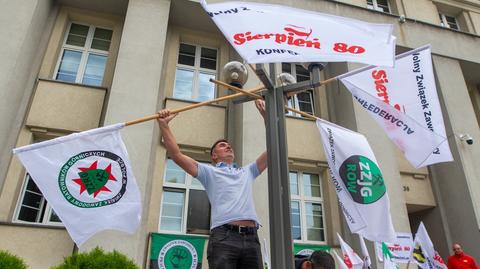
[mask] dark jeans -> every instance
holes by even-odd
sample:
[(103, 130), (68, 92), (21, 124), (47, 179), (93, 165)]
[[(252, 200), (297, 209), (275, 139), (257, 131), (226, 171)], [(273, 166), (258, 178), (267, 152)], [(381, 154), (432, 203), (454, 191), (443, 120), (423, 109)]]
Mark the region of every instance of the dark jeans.
[(261, 249), (257, 233), (251, 234), (241, 234), (235, 231), (230, 230), (221, 226), (211, 230), (209, 240), (207, 252), (207, 257), (210, 269), (250, 269), (263, 268)]

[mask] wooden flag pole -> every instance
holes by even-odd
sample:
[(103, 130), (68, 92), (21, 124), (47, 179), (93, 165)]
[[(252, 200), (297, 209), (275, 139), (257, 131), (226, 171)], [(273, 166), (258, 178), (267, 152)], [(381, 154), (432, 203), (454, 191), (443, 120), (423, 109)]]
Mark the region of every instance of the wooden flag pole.
[(302, 111), (297, 110), (289, 107), (285, 106), (285, 109), (295, 113), (297, 113), (305, 117), (310, 119), (317, 120), (317, 117)]
[[(210, 104), (215, 103), (222, 101), (228, 100), (245, 95), (245, 93), (241, 92), (243, 93), (239, 93), (225, 96), (221, 97), (211, 100), (186, 106), (182, 108), (171, 110), (171, 113), (175, 114), (178, 113), (196, 108)], [(124, 126), (128, 126), (156, 119), (159, 117), (159, 113), (148, 116), (147, 116), (130, 121), (126, 122)], [(263, 85), (261, 85), (246, 91), (244, 91), (250, 94), (260, 91), (265, 88)]]
[(214, 83), (218, 85), (225, 86), (223, 87), (229, 88), (233, 90), (250, 96), (257, 99), (263, 99), (262, 96), (252, 93), (242, 89), (229, 84), (218, 80), (212, 79), (210, 79), (210, 82)]

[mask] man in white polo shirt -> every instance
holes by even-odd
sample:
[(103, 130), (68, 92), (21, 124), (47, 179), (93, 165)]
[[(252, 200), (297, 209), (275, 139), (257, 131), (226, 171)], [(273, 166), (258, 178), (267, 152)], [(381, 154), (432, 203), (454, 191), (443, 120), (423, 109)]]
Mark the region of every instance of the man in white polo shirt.
[[(257, 233), (259, 224), (254, 205), (252, 191), (253, 180), (267, 168), (267, 155), (265, 151), (255, 161), (243, 167), (237, 167), (234, 162), (234, 152), (228, 141), (224, 139), (218, 140), (211, 148), (210, 154), (214, 166), (200, 163), (181, 153), (174, 136), (167, 124), (177, 115), (172, 113), (167, 109), (159, 111), (160, 117), (158, 121), (166, 149), (171, 159), (188, 173), (199, 180), (205, 188), (211, 205), (211, 228), (207, 252), (207, 257), (210, 269), (225, 268), (241, 269), (239, 268), (251, 269), (263, 267), (261, 249)], [(261, 100), (256, 100), (255, 105), (265, 120), (265, 103)]]

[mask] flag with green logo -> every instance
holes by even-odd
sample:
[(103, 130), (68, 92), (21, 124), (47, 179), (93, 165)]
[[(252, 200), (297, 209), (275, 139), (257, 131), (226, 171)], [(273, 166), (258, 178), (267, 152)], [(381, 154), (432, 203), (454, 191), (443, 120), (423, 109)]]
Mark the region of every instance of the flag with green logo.
[(303, 255), (307, 256), (311, 255), (314, 251), (324, 251), (329, 252), (331, 248), (330, 246), (324, 245), (316, 245), (298, 244), (294, 244), (294, 255)]
[(328, 161), (332, 181), (337, 193), (339, 203), (349, 227), (352, 233), (356, 233), (371, 241), (390, 242), (395, 239), (395, 232), (393, 226), (391, 217), (389, 200), (384, 179), (375, 157), (366, 139), (363, 135), (334, 124), (327, 121), (318, 119), (317, 124), (319, 130), (322, 138), (325, 154)]
[(383, 242), (382, 243), (382, 253), (384, 265), (384, 269), (399, 269), (399, 266), (393, 260), (394, 257), (388, 246), (388, 245)]
[(206, 237), (198, 236), (189, 236), (169, 234), (163, 234), (153, 233), (151, 236), (150, 269), (198, 269), (202, 268), (202, 263), (204, 247), (206, 241)]
[(112, 229), (134, 234), (141, 220), (141, 198), (130, 164), (127, 151), (119, 132), (125, 125), (121, 123), (66, 136), (14, 149), (14, 153), (21, 161), (49, 204), (61, 220), (73, 240), (77, 245), (81, 245), (93, 235), (101, 230)]

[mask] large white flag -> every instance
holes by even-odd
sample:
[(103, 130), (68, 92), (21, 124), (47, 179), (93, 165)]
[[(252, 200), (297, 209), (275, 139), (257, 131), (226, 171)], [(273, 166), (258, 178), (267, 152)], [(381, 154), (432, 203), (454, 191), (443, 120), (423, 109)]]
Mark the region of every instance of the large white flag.
[(364, 267), (365, 269), (369, 269), (371, 266), (371, 259), (367, 248), (363, 236), (359, 235), (360, 244), (362, 256), (362, 258), (364, 262)]
[(47, 201), (62, 221), (73, 240), (77, 245), (81, 245), (90, 237), (101, 230), (112, 229), (134, 233), (139, 225), (141, 216), (141, 203), (140, 194), (129, 161), (127, 152), (119, 133), (124, 124), (117, 124), (70, 135), (43, 142), (14, 149), (14, 152), (19, 158), (41, 191)]
[(362, 269), (364, 264), (363, 260), (360, 257), (342, 238), (337, 232), (337, 236), (339, 240), (343, 256), (344, 263), (346, 264), (349, 269)]
[(245, 2), (223, 2), (208, 5), (202, 0), (202, 5), (230, 43), (243, 58), (250, 63), (285, 62), (327, 62), (350, 61), (376, 65), (393, 66), (395, 51), (395, 38), (392, 34), (393, 26), (389, 24), (379, 24), (369, 23), (357, 20), (283, 6)]
[(447, 139), (441, 110), (438, 98), (432, 66), (430, 46), (425, 46), (397, 56), (394, 68), (369, 66), (340, 76), (339, 78), (361, 105), (377, 122), (384, 130), (390, 138), (400, 149), (413, 166), (418, 168), (431, 164), (453, 160)]
[(414, 249), (412, 253), (412, 259), (417, 265), (423, 269), (447, 269), (447, 267), (443, 260), (440, 256), (435, 250), (432, 242), (422, 221), (419, 226), (416, 234), (414, 240)]
[(384, 180), (374, 155), (365, 137), (360, 134), (323, 120), (317, 119), (317, 125), (321, 135), (326, 156), (329, 165), (331, 177), (339, 199), (339, 203), (351, 232), (359, 234), (371, 241), (382, 241), (389, 242), (395, 239), (395, 234), (391, 218), (389, 200)]

